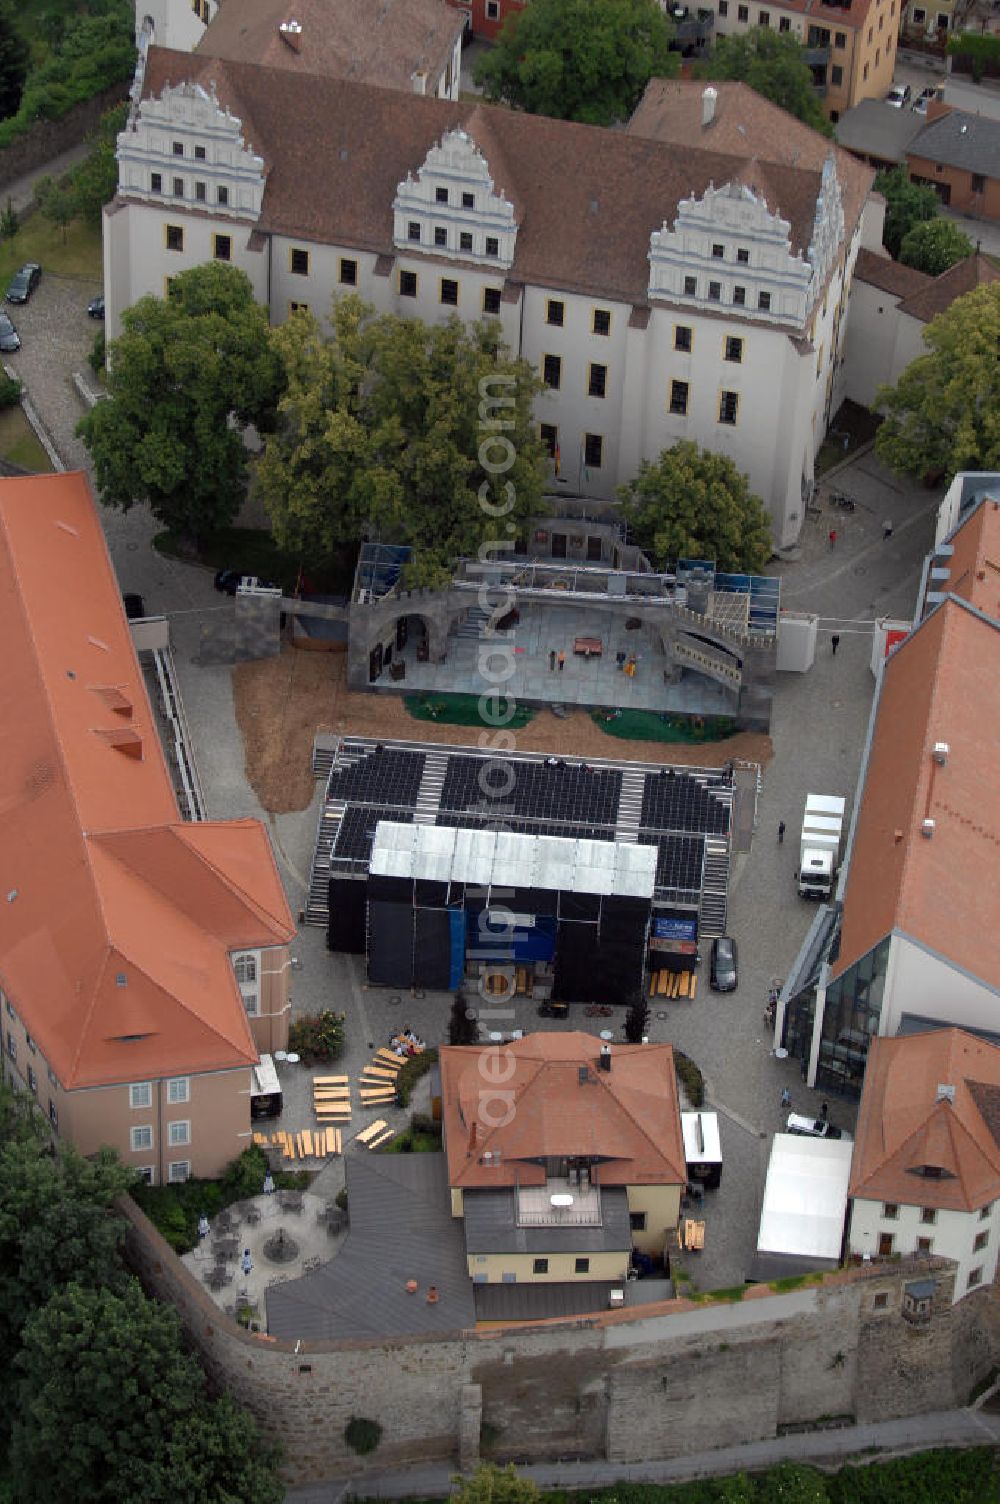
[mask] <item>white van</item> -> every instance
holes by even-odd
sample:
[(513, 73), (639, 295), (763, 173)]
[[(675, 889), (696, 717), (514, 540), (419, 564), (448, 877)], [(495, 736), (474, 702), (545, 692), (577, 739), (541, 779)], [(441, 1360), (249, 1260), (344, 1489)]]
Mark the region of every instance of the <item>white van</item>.
[(279, 1116), (283, 1108), (283, 1097), (274, 1061), (270, 1054), (262, 1054), (258, 1064), (252, 1067), (251, 1106), (251, 1118)]

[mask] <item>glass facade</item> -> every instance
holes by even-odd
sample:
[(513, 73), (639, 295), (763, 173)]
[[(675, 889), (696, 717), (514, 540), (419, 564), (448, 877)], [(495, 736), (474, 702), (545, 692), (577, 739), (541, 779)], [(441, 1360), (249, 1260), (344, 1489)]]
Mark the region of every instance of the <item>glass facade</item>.
[(882, 1000), (889, 955), (890, 942), (888, 936), (862, 957), (827, 988), (817, 1070), (817, 1086), (841, 1093), (856, 1099), (860, 1097), (870, 1040), (879, 1033)]

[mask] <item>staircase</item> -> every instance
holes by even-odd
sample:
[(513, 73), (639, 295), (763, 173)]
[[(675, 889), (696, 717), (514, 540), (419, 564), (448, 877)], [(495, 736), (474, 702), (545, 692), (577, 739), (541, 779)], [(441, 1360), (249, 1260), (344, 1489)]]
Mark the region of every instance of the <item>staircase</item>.
[(329, 919), (329, 882), (330, 878), (329, 859), (345, 807), (343, 803), (325, 803), (320, 815), (305, 913), (305, 924), (326, 927)]
[(646, 772), (634, 769), (628, 769), (623, 773), (616, 822), (616, 841), (636, 844), (641, 820), (643, 796), (645, 786)]
[(727, 839), (709, 834), (705, 840), (705, 852), (702, 889), (699, 917), (699, 937), (710, 938), (724, 934), (726, 930), (729, 870), (729, 851)]
[(435, 825), (440, 805), (440, 800), (449, 760), (449, 752), (431, 751), (426, 754), (421, 781), (414, 806), (413, 817), (413, 824)]
[(470, 608), (457, 627), (455, 635), (459, 638), (480, 640), (485, 634), (485, 628), (491, 620), (491, 613), (478, 605)]

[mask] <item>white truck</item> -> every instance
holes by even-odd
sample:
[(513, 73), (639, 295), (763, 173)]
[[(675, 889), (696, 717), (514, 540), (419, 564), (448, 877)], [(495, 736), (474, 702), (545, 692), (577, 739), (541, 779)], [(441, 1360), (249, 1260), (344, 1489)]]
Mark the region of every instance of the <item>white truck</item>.
[(834, 881), (842, 856), (846, 801), (843, 797), (809, 794), (806, 801), (801, 833), (798, 884), (798, 895), (819, 900), (827, 899), (832, 895)]

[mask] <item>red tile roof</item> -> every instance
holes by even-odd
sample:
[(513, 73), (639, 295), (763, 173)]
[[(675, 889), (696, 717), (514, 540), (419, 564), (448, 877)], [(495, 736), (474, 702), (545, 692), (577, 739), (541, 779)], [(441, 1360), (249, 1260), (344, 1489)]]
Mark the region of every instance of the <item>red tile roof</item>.
[[(856, 1198), (970, 1212), (998, 1198), (1000, 1190), (1000, 1049), (955, 1027), (902, 1037), (873, 1039), (869, 1051), (852, 1163), (850, 1195)], [(939, 1100), (939, 1087), (954, 1088), (954, 1101)], [(944, 1173), (931, 1176), (921, 1172), (927, 1167)]]
[[(433, 84), (446, 68), (456, 42), (465, 25), (464, 15), (444, 0), (373, 0), (364, 6), (353, 0), (248, 0), (230, 0), (218, 7), (196, 50), (203, 55), (265, 65), (298, 73), (323, 74), (413, 92), (412, 73), (427, 71)], [(282, 23), (294, 21), (300, 29), (285, 40), (280, 31)]]
[(935, 560), (936, 568), (947, 570), (947, 580), (931, 582), (933, 588), (960, 596), (988, 616), (1000, 621), (1000, 479), (992, 495), (974, 508), (949, 539), (952, 549), (951, 557)]
[[(190, 81), (216, 94), (221, 105), (243, 120), (245, 139), (265, 160), (266, 183), (259, 229), (303, 240), (389, 253), (393, 251), (393, 202), (400, 182), (417, 170), (447, 130), (463, 128), (482, 149), (497, 188), (514, 205), (518, 227), (514, 279), (641, 304), (648, 292), (650, 234), (675, 217), (679, 201), (730, 181), (745, 181), (755, 153), (734, 145), (723, 151), (642, 138), (639, 134), (538, 117), (472, 101), (452, 103), (354, 83), (154, 48), (150, 48), (142, 95), (158, 98), (166, 86)], [(757, 157), (753, 175), (771, 208), (790, 222), (792, 250), (805, 252), (811, 240), (824, 155), (815, 153), (800, 165)], [(867, 185), (870, 171), (803, 127), (837, 157), (838, 168)], [(849, 214), (860, 211), (863, 193), (854, 193)]]
[(0, 889), (7, 899), (0, 911), (0, 983), (65, 1088), (247, 1065), (257, 1058), (228, 951), (289, 942), (295, 932), (265, 831), (257, 820), (189, 825), (181, 821), (94, 501), (82, 473), (0, 481), (0, 727)]
[[(679, 1184), (687, 1180), (672, 1048), (668, 1045), (611, 1045), (611, 1071), (599, 1067), (600, 1041), (590, 1033), (538, 1033), (504, 1046), (442, 1047), (439, 1058), (450, 1186), (471, 1189), (518, 1184), (544, 1184), (546, 1177), (540, 1158), (593, 1157), (600, 1160), (594, 1179), (604, 1185)], [(498, 1155), (499, 1163), (482, 1163), (486, 1153)]]
[(862, 247), (858, 254), (855, 271), (855, 278), (901, 299), (908, 297), (934, 285), (935, 279), (929, 275), (894, 260), (887, 255), (880, 255)]
[(901, 311), (923, 322), (928, 322), (951, 306), (955, 300), (981, 285), (1000, 282), (1000, 271), (987, 257), (975, 252), (933, 279), (925, 279), (925, 285), (910, 292), (901, 306)]
[[(958, 599), (950, 598), (934, 609), (893, 653), (885, 666), (845, 893), (840, 951), (833, 973), (838, 976), (892, 931), (900, 931), (989, 985), (1000, 990), (1000, 938), (994, 891), (982, 874), (994, 868), (1000, 843), (1000, 781), (996, 776), (997, 748), (1000, 744), (1000, 624)], [(947, 763), (940, 767), (931, 756), (936, 742), (949, 744)], [(925, 817), (937, 822), (930, 839), (921, 834)]]

